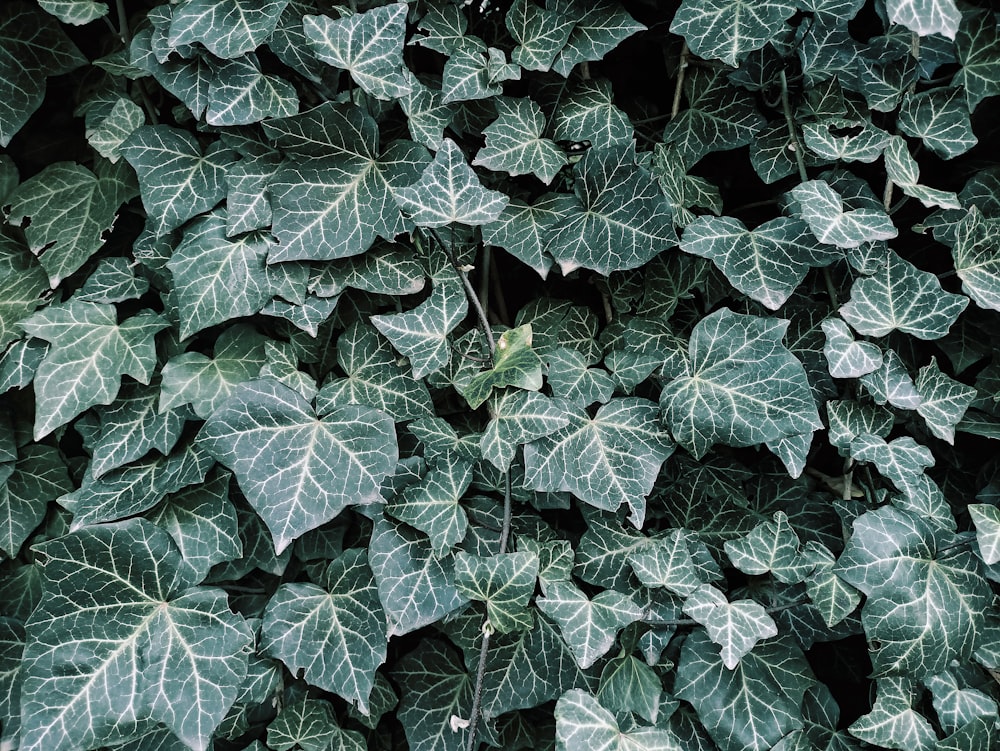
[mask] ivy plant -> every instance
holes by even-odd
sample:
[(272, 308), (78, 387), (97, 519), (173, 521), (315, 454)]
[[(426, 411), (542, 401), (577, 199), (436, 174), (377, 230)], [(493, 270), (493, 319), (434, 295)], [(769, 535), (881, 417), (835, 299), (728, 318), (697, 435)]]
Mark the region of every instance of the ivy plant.
[(659, 751), (969, 751), (1000, 746), (1000, 151), (1000, 18), (991, 4), (948, 0), (348, 0), (6, 0), (0, 7), (0, 743), (4, 751), (168, 750)]

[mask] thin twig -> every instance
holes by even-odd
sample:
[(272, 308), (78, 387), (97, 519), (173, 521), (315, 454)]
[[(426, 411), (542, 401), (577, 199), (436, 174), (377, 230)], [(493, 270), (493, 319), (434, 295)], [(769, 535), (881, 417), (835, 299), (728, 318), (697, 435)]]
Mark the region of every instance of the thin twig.
[(444, 252), (462, 282), (468, 298), (476, 313), (481, 327), (486, 337), (491, 356), (495, 353), (495, 343), (487, 315), (480, 302), (479, 298), (470, 282), (465, 268), (459, 265), (452, 248), (446, 244), (435, 229), (429, 228), (430, 232)]
[(785, 71), (781, 70), (780, 74), (782, 107), (788, 130), (790, 139), (789, 147), (794, 151), (800, 179), (803, 182), (808, 181), (805, 162), (800, 143), (797, 134), (789, 98), (787, 78)]
[(690, 53), (687, 42), (684, 42), (680, 55), (679, 63), (670, 115), (670, 119), (673, 120), (679, 112), (684, 80), (689, 62)]

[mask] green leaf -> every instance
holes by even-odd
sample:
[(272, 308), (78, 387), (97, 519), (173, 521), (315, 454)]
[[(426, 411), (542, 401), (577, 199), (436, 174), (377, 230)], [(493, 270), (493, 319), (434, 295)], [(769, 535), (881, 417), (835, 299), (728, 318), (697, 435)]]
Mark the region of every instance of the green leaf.
[(73, 487), (64, 462), (57, 450), (43, 444), (30, 444), (20, 448), (16, 463), (0, 465), (0, 476), (6, 479), (0, 487), (0, 553), (11, 559), (16, 558), (21, 547), (31, 534), (43, 521), (50, 502), (71, 491)]
[(804, 221), (783, 216), (769, 221), (750, 231), (738, 218), (701, 216), (686, 226), (680, 246), (685, 252), (711, 260), (723, 273), (732, 285), (771, 310), (776, 310), (782, 306), (804, 279), (810, 267), (827, 265), (837, 260), (842, 255), (819, 244)]
[(99, 123), (87, 129), (86, 134), (87, 140), (99, 154), (113, 163), (117, 162), (121, 156), (119, 148), (134, 130), (145, 123), (145, 114), (141, 107), (129, 99), (119, 98), (110, 111)]
[(364, 406), (341, 406), (319, 419), (299, 394), (274, 381), (260, 380), (242, 384), (212, 415), (199, 432), (199, 442), (222, 463), (233, 470), (246, 497), (270, 529), (277, 553), (281, 553), (294, 539), (334, 518), (348, 505), (369, 503), (378, 499), (381, 481), (393, 471), (398, 457), (393, 423), (385, 414)]
[(977, 207), (972, 206), (955, 227), (953, 257), (956, 273), (962, 281), (962, 290), (981, 307), (994, 310), (1000, 310), (1000, 255), (993, 242), (996, 232), (1000, 230), (1000, 220), (994, 218), (986, 219)]
[(962, 16), (962, 20), (955, 38), (957, 56), (961, 66), (960, 70), (956, 73), (952, 83), (964, 89), (970, 114), (984, 98), (1000, 94), (1000, 70), (997, 66), (1000, 62), (1000, 32), (992, 14), (984, 8), (974, 10), (970, 8)]
[(352, 548), (330, 562), (320, 580), (320, 584), (294, 583), (281, 585), (269, 601), (264, 615), (261, 648), (284, 663), (294, 675), (303, 675), (309, 683), (340, 696), (367, 714), (376, 670), (386, 659), (385, 619), (364, 548)]
[(898, 233), (886, 212), (872, 208), (861, 208), (845, 211), (842, 196), (824, 180), (812, 180), (800, 184), (791, 190), (790, 195), (799, 204), (801, 215), (819, 241), (842, 248), (855, 248), (868, 241), (893, 239)]
[(530, 323), (516, 328), (505, 331), (497, 341), (493, 367), (473, 377), (462, 393), (471, 408), (476, 409), (486, 400), (494, 389), (501, 389), (508, 386), (537, 392), (542, 386), (542, 361), (531, 347), (532, 341), (532, 331)]
[(997, 733), (994, 720), (979, 717), (947, 737), (938, 741), (936, 751), (965, 751), (963, 749), (981, 747), (988, 748), (997, 743)]
[(465, 538), (468, 526), (467, 514), (460, 502), (471, 484), (472, 478), (472, 464), (450, 455), (432, 467), (423, 478), (409, 486), (386, 507), (387, 514), (425, 533), (429, 538), (435, 555), (442, 557)]
[(448, 336), (465, 317), (468, 311), (468, 300), (459, 282), (453, 278), (436, 282), (430, 296), (414, 309), (404, 313), (371, 316), (370, 321), (392, 344), (398, 351), (409, 358), (415, 380), (446, 367), (451, 357)]
[(121, 146), (120, 151), (138, 175), (143, 204), (152, 221), (151, 225), (158, 237), (178, 227), (191, 218), (214, 207), (226, 194), (225, 173), (235, 153), (218, 145), (218, 141), (204, 153), (190, 133), (164, 125), (138, 127)]
[(575, 191), (580, 204), (550, 230), (546, 240), (546, 249), (560, 265), (564, 275), (582, 266), (606, 275), (612, 271), (636, 268), (676, 242), (670, 211), (663, 196), (649, 172), (635, 164), (635, 146), (631, 143), (624, 147), (615, 147), (602, 150), (591, 149), (575, 167), (576, 181)]
[(369, 549), (369, 562), (377, 584), (379, 597), (388, 623), (387, 636), (405, 634), (435, 622), (466, 604), (468, 600), (455, 588), (454, 565), (451, 555), (440, 558), (434, 555), (430, 542), (426, 537), (404, 525), (383, 517), (376, 518)]
[(570, 491), (586, 504), (614, 512), (625, 502), (630, 508), (629, 520), (640, 529), (646, 514), (646, 496), (650, 493), (661, 465), (673, 451), (674, 445), (660, 427), (655, 403), (640, 397), (616, 398), (603, 405), (592, 418), (582, 409), (565, 402), (564, 413), (570, 422), (566, 427), (526, 445), (524, 451), (526, 486), (542, 491)]
[(459, 751), (465, 747), (465, 733), (458, 732), (459, 725), (455, 720), (467, 719), (473, 703), (473, 682), (453, 649), (438, 640), (424, 638), (416, 648), (400, 660), (391, 674), (402, 690), (397, 717), (403, 727), (410, 751)]
[(305, 16), (303, 20), (305, 33), (318, 58), (335, 67), (349, 71), (351, 77), (363, 91), (378, 99), (388, 100), (405, 95), (411, 89), (410, 76), (405, 75), (402, 56), (405, 36), (405, 23), (408, 8), (405, 3), (396, 3), (335, 20), (327, 16)]
[(529, 0), (515, 0), (505, 18), (506, 27), (518, 44), (511, 54), (512, 61), (525, 69), (546, 72), (550, 69), (557, 55), (565, 46), (575, 25), (573, 18), (555, 10), (539, 7)]
[(628, 561), (640, 582), (648, 588), (663, 587), (683, 597), (690, 595), (705, 582), (702, 573), (696, 565), (689, 546), (689, 536), (684, 530), (674, 529), (665, 537), (654, 538), (646, 544), (628, 551), (627, 556)]
[(985, 625), (985, 613), (991, 594), (972, 554), (961, 548), (938, 551), (934, 530), (928, 523), (908, 512), (888, 506), (864, 514), (855, 520), (853, 533), (835, 568), (836, 574), (869, 596), (862, 610), (862, 620), (868, 639), (878, 641), (880, 647), (870, 654), (877, 673), (906, 672), (917, 678), (943, 671), (951, 660), (970, 655), (980, 641)]
[(41, 11), (35, 5), (22, 2), (7, 2), (0, 11), (0, 147), (6, 148), (13, 138), (42, 103), (45, 95), (45, 81), (47, 77), (69, 72), (84, 64), (86, 60), (53, 17)]
[(760, 604), (752, 600), (728, 601), (723, 593), (709, 584), (703, 584), (685, 599), (683, 611), (704, 626), (713, 642), (720, 645), (722, 663), (730, 670), (734, 669), (745, 655), (751, 651), (758, 641), (778, 635), (777, 626)]
[(894, 415), (888, 410), (854, 401), (831, 400), (826, 403), (828, 422), (828, 433), (831, 444), (840, 449), (847, 449), (854, 438), (862, 434), (871, 434), (883, 437), (888, 435), (894, 423)]
[(616, 146), (628, 146), (634, 138), (634, 129), (626, 113), (615, 105), (611, 82), (606, 79), (581, 80), (561, 98), (552, 120), (555, 139), (571, 141), (590, 141), (593, 148), (604, 149)]
[(943, 159), (951, 159), (966, 152), (979, 142), (973, 131), (963, 91), (960, 87), (934, 88), (919, 94), (909, 95), (905, 98), (897, 119), (900, 130), (907, 135), (920, 138), (926, 147)]
[(539, 568), (538, 556), (529, 552), (506, 553), (485, 557), (481, 557), (458, 552), (455, 558), (455, 581), (458, 591), (472, 600), (484, 602), (490, 626), (500, 633), (506, 633), (531, 626), (532, 617), (527, 608), (529, 600), (534, 591)]
[(149, 284), (146, 279), (135, 276), (134, 271), (135, 264), (130, 265), (127, 259), (119, 257), (101, 258), (96, 268), (83, 285), (74, 295), (75, 299), (84, 301), (102, 303), (117, 303), (139, 298), (149, 290)]
[[(232, 614), (223, 590), (193, 586), (184, 575), (180, 556), (166, 532), (139, 518), (111, 525), (92, 527), (47, 543), (36, 550), (45, 557), (46, 586), (40, 605), (28, 623), (24, 665), (21, 748), (58, 750), (101, 745), (123, 737), (141, 721), (152, 720), (163, 723), (191, 749), (207, 749), (212, 734), (235, 699), (237, 690), (247, 672), (247, 653), (252, 647), (253, 635), (241, 616)], [(86, 649), (65, 649), (69, 643), (86, 644)], [(156, 675), (156, 681), (142, 679), (144, 675)]]
[(425, 32), (426, 36), (412, 38), (410, 43), (432, 49), (445, 55), (449, 55), (463, 43), (468, 26), (468, 21), (459, 6), (450, 5), (438, 8), (431, 8), (421, 19), (418, 25), (418, 29)]
[(40, 0), (39, 5), (42, 9), (58, 18), (64, 23), (75, 25), (84, 25), (108, 14), (108, 6), (103, 2), (98, 2), (94, 0)]
[(830, 375), (836, 378), (857, 378), (873, 372), (882, 366), (883, 359), (881, 350), (876, 344), (855, 341), (853, 334), (845, 322), (836, 318), (830, 318), (822, 321), (821, 325), (826, 339), (823, 352), (828, 363)]
[(933, 466), (935, 461), (932, 452), (927, 448), (918, 444), (909, 436), (900, 437), (888, 442), (877, 436), (861, 434), (851, 442), (850, 449), (852, 457), (858, 461), (873, 462), (883, 476), (892, 481), (901, 492), (911, 495), (917, 491), (918, 479), (926, 467)]
[(611, 710), (619, 712), (633, 712), (648, 722), (655, 724), (659, 715), (663, 689), (660, 678), (651, 667), (633, 655), (628, 655), (609, 661), (602, 670), (600, 686), (597, 696), (599, 702)]
[(502, 193), (484, 188), (478, 177), (466, 161), (464, 154), (454, 141), (445, 137), (433, 161), (428, 165), (417, 182), (394, 192), (399, 205), (419, 227), (442, 227), (454, 222), (469, 225), (487, 224), (497, 219), (510, 200)]
[(960, 686), (954, 674), (949, 670), (938, 675), (932, 676), (925, 681), (933, 696), (933, 706), (945, 732), (952, 733), (979, 717), (994, 719), (997, 715), (997, 705), (995, 700), (976, 688), (965, 688)]
[(551, 68), (567, 79), (575, 65), (583, 62), (600, 60), (629, 36), (646, 29), (644, 25), (637, 22), (618, 4), (607, 0), (593, 0), (585, 3), (580, 0), (556, 0), (550, 9), (575, 20), (575, 24), (565, 45), (558, 54)]
[(42, 295), (50, 287), (47, 275), (38, 261), (27, 249), (12, 239), (0, 233), (0, 350), (6, 349), (9, 344), (23, 336), (19, 322), (27, 317), (43, 302)]
[(959, 423), (976, 395), (976, 389), (949, 378), (937, 367), (936, 358), (932, 358), (929, 364), (920, 369), (916, 383), (916, 387), (921, 397), (921, 403), (916, 410), (924, 419), (932, 434), (951, 444), (954, 443), (955, 426)]
[(531, 442), (548, 435), (569, 425), (570, 419), (553, 400), (537, 392), (516, 390), (506, 392), (496, 401), (491, 418), (483, 434), (480, 444), (483, 459), (487, 460), (501, 471), (507, 471), (519, 445)]
[(495, 221), (482, 225), (484, 243), (501, 247), (536, 271), (544, 280), (554, 262), (547, 250), (546, 236), (551, 228), (567, 217), (578, 204), (574, 196), (561, 193), (547, 193), (530, 205), (516, 199), (511, 200)]
[(969, 504), (967, 508), (970, 516), (976, 527), (976, 537), (981, 556), (987, 565), (992, 565), (1000, 562), (1000, 508), (987, 504)]
[(692, 333), (689, 346), (691, 363), (689, 373), (667, 383), (661, 394), (660, 402), (666, 424), (677, 441), (700, 459), (713, 444), (720, 442), (734, 446), (748, 446), (809, 432), (822, 426), (802, 364), (781, 342), (788, 326), (788, 321), (740, 315), (724, 308), (702, 319)]
[(580, 407), (587, 407), (596, 402), (607, 403), (611, 398), (615, 389), (615, 381), (601, 368), (588, 368), (586, 358), (578, 351), (564, 346), (552, 351), (547, 357), (548, 373), (548, 383), (554, 396), (562, 398)]
[(840, 308), (839, 313), (858, 333), (882, 338), (897, 329), (923, 340), (931, 340), (943, 337), (968, 304), (966, 296), (945, 292), (935, 274), (920, 270), (891, 251), (886, 262), (874, 275), (856, 280), (851, 287), (851, 300)]
[(961, 15), (954, 0), (886, 0), (886, 8), (891, 22), (900, 24), (922, 37), (937, 33), (954, 40), (961, 19)]
[(362, 751), (365, 743), (356, 732), (342, 730), (337, 722), (332, 705), (328, 702), (320, 699), (303, 698), (296, 703), (283, 707), (276, 717), (269, 725), (267, 731), (268, 748), (283, 751), (298, 748), (304, 751), (327, 751), (332, 748), (341, 751)]
[(826, 625), (832, 628), (842, 621), (855, 610), (861, 599), (861, 593), (835, 574), (834, 569), (835, 560), (829, 550), (814, 543), (810, 543), (811, 551), (818, 562), (816, 568), (806, 581), (806, 589), (813, 606), (818, 610)]
[(55, 288), (67, 277), (80, 268), (104, 243), (104, 235), (112, 229), (120, 206), (135, 195), (134, 182), (128, 170), (100, 161), (96, 174), (79, 164), (68, 162), (56, 162), (18, 187), (10, 198), (10, 224), (24, 227), (24, 235), (31, 250), (39, 259), (49, 278), (50, 287)]
[(597, 699), (585, 691), (574, 689), (561, 696), (555, 707), (556, 729), (556, 750), (561, 751), (576, 749), (580, 751), (680, 751), (683, 747), (679, 738), (670, 730), (654, 727), (640, 727), (624, 733), (613, 713), (604, 708)]
[(619, 631), (642, 617), (643, 611), (629, 596), (608, 589), (590, 599), (571, 582), (552, 582), (547, 588), (544, 596), (535, 600), (538, 609), (557, 623), (563, 638), (572, 651), (578, 665), (583, 669), (589, 668), (612, 647)]
[(871, 395), (876, 404), (880, 406), (888, 403), (897, 408), (913, 410), (917, 409), (922, 401), (921, 397), (914, 383), (901, 359), (894, 350), (887, 350), (884, 354), (882, 367), (873, 372), (860, 378), (860, 382)]
[(346, 374), (346, 378), (334, 378), (325, 383), (316, 398), (317, 412), (322, 415), (339, 405), (362, 404), (378, 409), (401, 421), (432, 415), (431, 397), (424, 383), (411, 377), (407, 369), (400, 365), (388, 342), (373, 328), (360, 321), (349, 327), (337, 340), (337, 362)]
[(442, 94), (442, 102), (446, 104), (457, 102), (491, 98), (502, 93), (502, 85), (490, 75), (490, 58), (494, 54), (492, 48), (488, 49), (484, 43), (476, 37), (464, 37), (461, 44), (457, 45), (448, 58), (443, 69), (441, 82)]
[(122, 374), (148, 385), (156, 359), (153, 336), (168, 326), (161, 316), (145, 310), (119, 324), (114, 306), (93, 303), (70, 301), (37, 312), (19, 324), (30, 335), (46, 341), (51, 345), (39, 367), (34, 381), (36, 398), (35, 439), (39, 439), (94, 405), (111, 403), (117, 395)]
[(542, 137), (545, 127), (545, 120), (540, 107), (531, 99), (502, 99), (497, 99), (498, 118), (482, 131), (486, 137), (485, 146), (478, 152), (472, 164), (493, 170), (506, 172), (512, 176), (533, 174), (546, 184), (551, 183), (555, 176), (568, 161), (562, 150), (552, 140)]
[(827, 118), (815, 123), (808, 123), (802, 126), (802, 134), (806, 147), (821, 158), (846, 162), (857, 161), (868, 163), (874, 162), (882, 153), (890, 138), (889, 134), (867, 121), (844, 118)]
[(685, 640), (681, 648), (674, 690), (675, 696), (690, 702), (708, 733), (721, 751), (767, 751), (789, 732), (803, 725), (801, 706), (804, 693), (815, 681), (808, 663), (799, 648), (785, 637), (762, 644), (744, 656), (733, 669), (727, 668), (720, 656), (718, 647), (714, 645), (705, 631), (696, 628)]
[(171, 46), (176, 47), (199, 42), (218, 58), (231, 59), (252, 51), (265, 42), (273, 32), (283, 11), (288, 4), (288, 0), (187, 0), (173, 9), (168, 41)]
[(908, 151), (906, 141), (900, 136), (891, 136), (888, 141), (884, 153), (886, 173), (890, 180), (899, 187), (905, 194), (918, 199), (927, 208), (938, 206), (945, 209), (958, 209), (962, 206), (954, 193), (934, 189), (919, 184), (919, 166)]
[(917, 751), (932, 751), (935, 747), (936, 736), (929, 721), (911, 707), (916, 693), (912, 680), (902, 676), (891, 676), (878, 679), (878, 692), (872, 711), (856, 720), (848, 729), (851, 734), (864, 741), (884, 747)]
[(284, 152), (295, 160), (277, 175), (270, 184), (274, 213), (274, 231), (280, 244), (271, 250), (269, 261), (324, 260), (354, 256), (367, 251), (378, 235), (390, 240), (410, 227), (401, 214), (392, 191), (414, 181), (427, 161), (426, 150), (411, 142), (395, 141), (380, 154), (378, 124), (357, 106), (326, 103), (300, 115), (264, 123), (265, 131)]
[(784, 22), (796, 12), (796, 4), (785, 0), (776, 0), (760, 3), (752, 3), (745, 0), (685, 0), (677, 11), (671, 24), (670, 31), (684, 37), (693, 53), (704, 59), (719, 59), (732, 66), (736, 66), (749, 52), (761, 48), (783, 28)]
[(783, 511), (774, 512), (773, 520), (758, 525), (748, 534), (738, 539), (725, 542), (724, 549), (735, 567), (747, 574), (757, 576), (771, 573), (777, 581), (785, 584), (795, 584), (803, 580), (810, 572), (814, 564), (806, 557), (799, 553), (800, 541), (798, 536), (789, 524), (787, 516)]
[(208, 93), (209, 100), (205, 118), (208, 125), (223, 126), (243, 125), (259, 122), (268, 118), (284, 117), (294, 115), (298, 110), (298, 97), (293, 86), (282, 78), (264, 74), (254, 54), (227, 61), (218, 67)]

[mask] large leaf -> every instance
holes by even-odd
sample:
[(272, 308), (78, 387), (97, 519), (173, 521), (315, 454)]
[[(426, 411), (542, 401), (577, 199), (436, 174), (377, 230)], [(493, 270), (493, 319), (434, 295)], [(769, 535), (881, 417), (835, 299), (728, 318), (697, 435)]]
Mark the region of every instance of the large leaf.
[(899, 113), (898, 122), (900, 130), (907, 135), (920, 138), (928, 148), (943, 159), (951, 159), (966, 152), (979, 142), (972, 129), (970, 116), (963, 92), (958, 86), (949, 89), (937, 88), (906, 97)]
[(955, 38), (956, 51), (962, 67), (955, 75), (953, 83), (962, 87), (966, 95), (969, 111), (973, 111), (984, 98), (1000, 94), (1000, 71), (997, 66), (1000, 61), (1000, 32), (992, 14), (984, 8), (964, 13), (961, 24)]
[(702, 319), (692, 333), (689, 347), (690, 365), (688, 373), (669, 382), (662, 391), (660, 403), (667, 424), (676, 440), (699, 458), (713, 445), (719, 442), (735, 446), (747, 446), (810, 432), (822, 426), (802, 364), (781, 342), (789, 323), (781, 320), (746, 316), (722, 309)]
[(782, 27), (785, 21), (796, 12), (796, 4), (787, 0), (770, 0), (766, 2), (748, 2), (744, 0), (685, 0), (675, 14), (670, 29), (673, 33), (683, 36), (694, 53), (705, 59), (720, 59), (729, 65), (734, 66), (751, 51), (763, 47)]
[(38, 549), (45, 559), (46, 590), (27, 628), (21, 748), (54, 751), (98, 746), (127, 737), (149, 720), (162, 722), (191, 749), (207, 750), (212, 734), (237, 696), (236, 692), (247, 671), (247, 651), (252, 647), (252, 633), (242, 618), (230, 612), (225, 592), (215, 588), (194, 587), (168, 534), (144, 520), (136, 519), (112, 525), (94, 527), (51, 541)]
[(622, 730), (613, 713), (601, 705), (597, 699), (585, 691), (574, 689), (561, 696), (555, 708), (556, 728), (556, 748), (560, 751), (578, 750), (583, 751), (681, 751), (683, 747), (675, 734), (669, 730), (656, 727), (639, 727), (626, 732)]
[(298, 536), (329, 521), (349, 505), (364, 504), (378, 500), (381, 481), (394, 470), (398, 454), (392, 421), (383, 413), (365, 406), (341, 406), (318, 419), (312, 409), (298, 393), (272, 380), (256, 380), (240, 386), (211, 416), (199, 433), (199, 440), (217, 459), (234, 471), (243, 492), (268, 526), (279, 554)]
[(254, 50), (269, 38), (289, 0), (186, 0), (173, 10), (169, 33), (169, 44), (175, 47), (199, 42), (219, 58), (230, 59)]

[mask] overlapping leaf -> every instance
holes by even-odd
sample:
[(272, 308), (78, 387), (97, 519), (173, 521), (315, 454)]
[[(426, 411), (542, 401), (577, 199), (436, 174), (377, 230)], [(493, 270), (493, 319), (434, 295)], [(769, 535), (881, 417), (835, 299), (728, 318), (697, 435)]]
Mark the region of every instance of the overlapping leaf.
[(563, 152), (551, 140), (542, 137), (545, 121), (540, 107), (531, 99), (504, 100), (497, 100), (498, 118), (483, 130), (487, 143), (477, 154), (473, 166), (484, 166), (492, 170), (503, 171), (513, 175), (534, 174), (548, 185), (568, 160)]
[(802, 218), (806, 221), (819, 241), (843, 248), (854, 248), (868, 241), (893, 239), (898, 233), (888, 215), (878, 209), (860, 208), (845, 211), (842, 196), (824, 180), (813, 180), (802, 183), (791, 190), (791, 195), (799, 204)]
[(555, 709), (557, 749), (579, 749), (583, 751), (682, 751), (681, 740), (669, 730), (656, 727), (639, 727), (626, 732), (622, 730), (613, 713), (607, 709), (593, 696), (582, 690), (574, 689), (561, 696)]
[(956, 272), (963, 283), (962, 288), (979, 306), (1000, 311), (1000, 255), (992, 239), (1000, 228), (1000, 221), (994, 218), (985, 218), (978, 208), (973, 206), (955, 227), (955, 240), (953, 256)]
[(460, 592), (473, 600), (484, 602), (490, 625), (502, 634), (518, 629), (530, 627), (533, 618), (527, 608), (529, 599), (534, 592), (539, 566), (538, 556), (530, 552), (507, 553), (488, 557), (473, 556), (460, 552), (455, 557), (455, 576), (456, 586)]
[(778, 635), (777, 626), (759, 603), (751, 600), (729, 602), (723, 593), (709, 584), (703, 584), (684, 600), (684, 612), (703, 625), (712, 641), (721, 646), (720, 656), (724, 665), (730, 670), (734, 669), (758, 641)]
[(786, 20), (796, 12), (795, 4), (786, 0), (777, 0), (760, 3), (753, 3), (742, 0), (685, 0), (675, 14), (670, 29), (673, 33), (683, 36), (694, 53), (703, 58), (721, 60), (729, 65), (734, 66), (751, 51), (763, 47), (781, 28)]
[(568, 40), (558, 53), (552, 67), (556, 72), (565, 77), (569, 76), (574, 66), (583, 62), (598, 60), (616, 47), (625, 39), (646, 27), (635, 21), (619, 4), (605, 0), (594, 0), (585, 3), (580, 0), (556, 0), (549, 9), (558, 12), (575, 21)]
[(905, 26), (920, 36), (928, 36), (938, 32), (949, 39), (954, 39), (962, 16), (954, 0), (887, 0), (886, 7), (891, 21)]
[(230, 59), (252, 51), (265, 42), (274, 30), (283, 11), (288, 4), (288, 0), (186, 0), (173, 10), (169, 33), (169, 43), (173, 46), (189, 45), (197, 41), (219, 58)]

